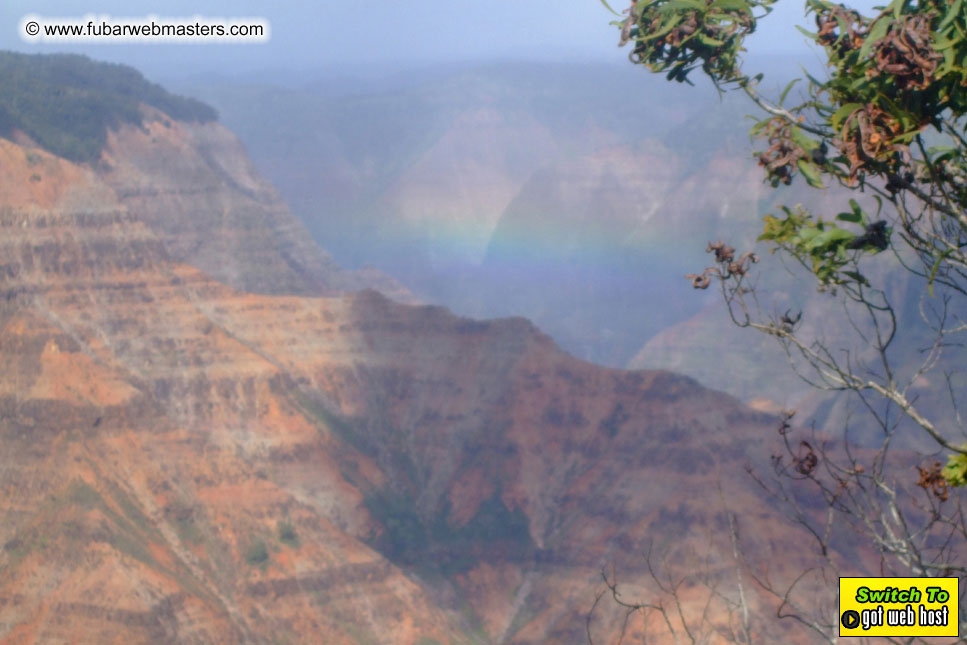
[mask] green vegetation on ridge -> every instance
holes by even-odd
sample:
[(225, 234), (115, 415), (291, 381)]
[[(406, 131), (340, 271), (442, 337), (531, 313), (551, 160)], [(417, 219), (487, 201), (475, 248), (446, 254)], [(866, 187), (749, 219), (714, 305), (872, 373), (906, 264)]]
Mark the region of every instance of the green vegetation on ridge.
[(171, 94), (158, 85), (148, 81), (135, 69), (123, 65), (97, 62), (80, 55), (29, 55), (0, 51), (0, 136), (9, 136), (13, 130), (21, 130), (46, 150), (75, 162), (96, 162), (105, 142), (108, 129), (125, 123), (142, 125), (141, 104), (147, 104), (178, 120), (208, 122), (217, 119), (216, 110), (199, 101)]

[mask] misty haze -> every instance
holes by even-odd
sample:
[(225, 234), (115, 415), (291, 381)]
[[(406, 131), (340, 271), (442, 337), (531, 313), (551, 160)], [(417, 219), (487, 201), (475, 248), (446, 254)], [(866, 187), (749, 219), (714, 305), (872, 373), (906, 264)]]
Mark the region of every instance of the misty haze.
[[(854, 8), (731, 0), (613, 4), (599, 2), (306, 4), (275, 8), (248, 2), (171, 2), (163, 9), (110, 0), (91, 7), (14, 0), (0, 9), (0, 644), (12, 643), (832, 643), (842, 635), (946, 643), (957, 639), (967, 528), (961, 509), (967, 472), (967, 437), (962, 419), (967, 160), (960, 83), (967, 25), (958, 7), (899, 4), (882, 14), (868, 2)], [(918, 633), (877, 631), (864, 604), (851, 615), (840, 580), (865, 577), (866, 585), (951, 586), (951, 599), (925, 604)], [(182, 41), (123, 40), (121, 25), (180, 25)]]

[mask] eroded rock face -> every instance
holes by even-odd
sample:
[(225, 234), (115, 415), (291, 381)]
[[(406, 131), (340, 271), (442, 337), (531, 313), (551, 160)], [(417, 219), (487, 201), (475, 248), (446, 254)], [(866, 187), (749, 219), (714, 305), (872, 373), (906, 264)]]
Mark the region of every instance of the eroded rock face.
[[(748, 513), (753, 545), (762, 555), (779, 552), (789, 529), (771, 514), (741, 466), (766, 456), (762, 435), (774, 432), (774, 420), (672, 373), (611, 371), (571, 358), (524, 319), (473, 322), (436, 307), (403, 306), (375, 292), (345, 293), (347, 276), (314, 282), (329, 259), (303, 242), (272, 190), (254, 176), (233, 139), (215, 126), (187, 126), (159, 117), (144, 129), (115, 132), (99, 172), (0, 139), (0, 254), (0, 585), (0, 640), (7, 642), (389, 642), (580, 642), (604, 564), (640, 572), (640, 553), (653, 540), (679, 553), (711, 547), (714, 561), (724, 567), (726, 509)], [(619, 614), (605, 610), (595, 624), (604, 635), (620, 630)], [(701, 611), (703, 599), (696, 594), (685, 611)]]
[[(198, 270), (172, 261), (162, 240), (92, 170), (1, 140), (4, 189), (4, 198), (0, 218), (5, 265), (0, 282), (0, 391), (2, 463), (0, 515), (0, 640), (7, 642), (259, 642), (281, 637), (302, 641), (324, 632), (327, 642), (353, 642), (391, 632), (407, 643), (424, 637), (447, 640), (459, 631), (419, 586), (356, 537), (370, 521), (360, 503), (361, 494), (342, 478), (323, 437), (279, 394), (290, 377), (272, 358), (231, 337), (202, 311), (224, 297), (242, 299), (241, 308), (264, 310), (257, 298), (226, 289)], [(292, 471), (273, 484), (273, 472), (306, 447), (315, 454), (308, 493), (288, 481), (300, 479)], [(322, 500), (307, 505), (300, 496)]]
[(317, 246), (301, 223), (290, 212), (274, 188), (258, 176), (238, 139), (218, 123), (185, 123), (172, 120), (153, 109), (145, 108), (147, 115), (143, 127), (126, 125), (109, 134), (107, 148), (101, 162), (99, 177), (116, 192), (119, 201), (159, 236), (173, 259), (196, 266), (223, 283), (251, 292), (327, 295), (373, 287), (402, 299), (410, 297), (404, 287), (384, 274), (347, 271), (337, 266), (328, 254)]

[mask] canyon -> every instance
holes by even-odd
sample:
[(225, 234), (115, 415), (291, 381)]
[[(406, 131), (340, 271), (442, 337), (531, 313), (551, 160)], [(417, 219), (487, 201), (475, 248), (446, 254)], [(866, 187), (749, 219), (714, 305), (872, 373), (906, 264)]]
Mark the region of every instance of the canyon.
[[(567, 643), (615, 641), (624, 631), (622, 609), (607, 602), (592, 614), (604, 571), (617, 571), (642, 598), (656, 595), (643, 554), (654, 553), (671, 577), (701, 566), (709, 578), (732, 590), (736, 573), (754, 562), (768, 562), (774, 575), (792, 581), (812, 557), (807, 549), (789, 550), (798, 533), (744, 469), (768, 467), (780, 420), (671, 371), (606, 369), (571, 356), (524, 317), (476, 321), (417, 300), (402, 284), (376, 270), (347, 271), (314, 244), (271, 186), (258, 176), (235, 136), (216, 122), (181, 120), (142, 103), (140, 122), (112, 124), (97, 162), (83, 163), (57, 156), (15, 128), (0, 139), (0, 570), (0, 643), (85, 642)], [(681, 588), (682, 615), (721, 635), (734, 628), (732, 614), (699, 583)], [(762, 639), (810, 642), (772, 618), (771, 599), (751, 593)], [(655, 612), (631, 625), (632, 632), (673, 642)], [(733, 523), (740, 525), (748, 560), (734, 558)]]
[[(832, 292), (817, 293), (810, 275), (759, 241), (763, 216), (785, 203), (836, 217), (855, 196), (871, 214), (880, 208), (871, 194), (830, 186), (818, 191), (800, 182), (772, 187), (765, 183), (754, 151), (765, 143), (748, 137), (754, 106), (738, 93), (717, 94), (710, 86), (676, 87), (630, 66), (559, 63), (447, 65), (403, 72), (384, 78), (317, 77), (289, 83), (221, 78), (179, 82), (184, 91), (210, 102), (245, 142), (259, 171), (272, 181), (316, 240), (346, 266), (374, 267), (403, 281), (418, 300), (437, 303), (470, 317), (526, 316), (573, 356), (612, 367), (672, 370), (763, 410), (796, 409), (799, 422), (834, 431), (850, 421), (861, 443), (875, 442), (880, 430), (864, 423), (863, 404), (844, 395), (817, 391), (790, 369), (790, 358), (774, 338), (735, 327), (717, 289), (693, 290), (684, 276), (708, 267), (707, 243), (719, 240), (761, 256), (752, 276), (764, 318), (800, 311), (802, 335), (862, 358), (875, 372), (876, 362)], [(934, 336), (922, 313), (932, 307), (925, 285), (884, 254), (866, 259), (864, 269), (888, 285), (903, 329), (896, 343), (901, 374), (915, 375)], [(916, 397), (944, 424), (959, 425), (956, 413), (930, 379), (920, 379)], [(783, 61), (755, 61), (767, 73), (761, 91), (781, 90)], [(944, 367), (956, 389), (965, 386), (956, 371), (961, 352), (950, 346)]]

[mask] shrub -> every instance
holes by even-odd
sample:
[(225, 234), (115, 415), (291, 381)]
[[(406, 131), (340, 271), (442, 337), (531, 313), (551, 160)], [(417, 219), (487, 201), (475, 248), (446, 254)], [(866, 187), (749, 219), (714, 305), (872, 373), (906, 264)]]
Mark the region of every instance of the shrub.
[(264, 540), (259, 539), (251, 544), (246, 554), (246, 562), (253, 566), (262, 564), (268, 561), (269, 557), (268, 549)]

